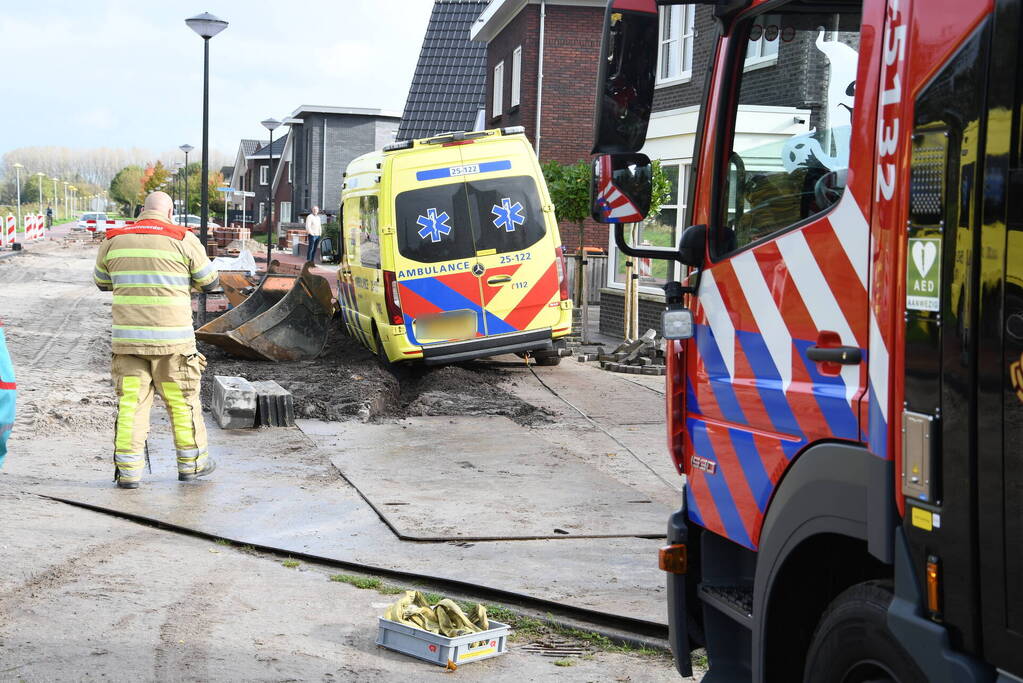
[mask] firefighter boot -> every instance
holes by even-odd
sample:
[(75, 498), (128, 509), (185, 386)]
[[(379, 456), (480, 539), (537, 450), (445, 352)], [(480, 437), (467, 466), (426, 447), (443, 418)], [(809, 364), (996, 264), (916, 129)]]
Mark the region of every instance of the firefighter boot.
[(191, 481), (199, 477), (204, 477), (212, 473), (216, 468), (216, 463), (214, 459), (207, 454), (205, 457), (205, 466), (194, 472), (183, 472), (179, 471), (178, 476), (179, 481)]

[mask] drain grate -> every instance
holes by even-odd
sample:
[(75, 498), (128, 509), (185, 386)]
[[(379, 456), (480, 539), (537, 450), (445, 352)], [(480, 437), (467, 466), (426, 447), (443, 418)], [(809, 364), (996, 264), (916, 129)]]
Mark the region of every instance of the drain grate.
[(547, 638), (515, 648), (519, 650), (547, 657), (565, 658), (568, 657), (577, 657), (592, 653), (592, 649), (573, 640), (556, 638)]

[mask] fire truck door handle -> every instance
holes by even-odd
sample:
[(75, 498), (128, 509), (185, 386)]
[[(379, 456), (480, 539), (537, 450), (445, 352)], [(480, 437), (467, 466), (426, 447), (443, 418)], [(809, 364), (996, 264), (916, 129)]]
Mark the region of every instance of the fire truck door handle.
[(807, 358), (816, 362), (829, 362), (847, 365), (854, 365), (861, 363), (861, 350), (857, 347), (848, 346), (828, 347), (810, 346), (806, 351)]

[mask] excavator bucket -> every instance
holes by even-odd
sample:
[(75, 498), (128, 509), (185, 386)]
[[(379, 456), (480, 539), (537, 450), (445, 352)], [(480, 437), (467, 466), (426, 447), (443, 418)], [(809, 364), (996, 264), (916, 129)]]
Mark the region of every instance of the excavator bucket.
[(197, 338), (224, 349), (233, 355), (245, 358), (279, 361), (311, 359), (320, 353), (325, 343), (333, 313), (332, 291), (325, 278), (310, 274), (310, 264), (306, 263), (299, 275), (280, 273), (280, 262), (272, 261), (265, 277), (252, 294), (239, 305), (195, 331)]
[(236, 307), (246, 300), (251, 293), (255, 290), (258, 285), (258, 279), (250, 278), (247, 271), (237, 270), (219, 270), (219, 277), (220, 284), (223, 289), (226, 296), (232, 307)]

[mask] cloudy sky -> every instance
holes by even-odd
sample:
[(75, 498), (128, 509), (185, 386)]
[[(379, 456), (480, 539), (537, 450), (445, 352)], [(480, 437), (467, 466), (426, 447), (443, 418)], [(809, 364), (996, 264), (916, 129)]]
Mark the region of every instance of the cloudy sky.
[(230, 22), (230, 27), (211, 40), (211, 147), (232, 157), (240, 137), (266, 137), (258, 122), (269, 116), (281, 119), (303, 103), (402, 110), (432, 6), (432, 0), (206, 0), (196, 4), (142, 0), (26, 0), (4, 4), (0, 17), (0, 91), (2, 95), (0, 153), (22, 146), (54, 145), (76, 147), (139, 147), (161, 152), (187, 142), (198, 148), (201, 142), (202, 88), (202, 40), (184, 24), (184, 18), (208, 11)]

